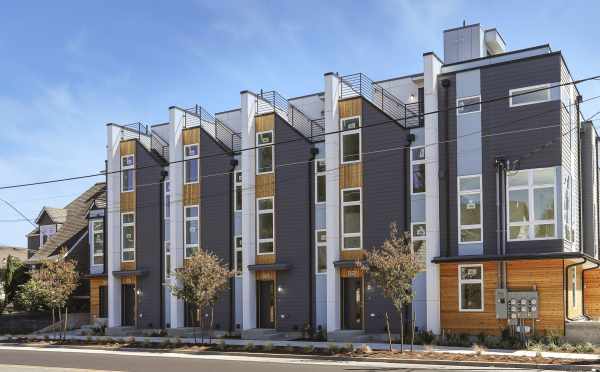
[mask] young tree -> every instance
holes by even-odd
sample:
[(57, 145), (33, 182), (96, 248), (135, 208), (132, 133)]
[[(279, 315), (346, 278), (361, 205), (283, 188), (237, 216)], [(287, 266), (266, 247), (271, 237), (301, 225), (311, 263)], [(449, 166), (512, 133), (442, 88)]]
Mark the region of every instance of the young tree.
[[(178, 269), (174, 272), (175, 282), (168, 285), (174, 295), (188, 304), (195, 306), (199, 314), (203, 314), (205, 310), (210, 310), (211, 314), (210, 327), (212, 331), (214, 315), (214, 306), (220, 295), (224, 291), (229, 287), (230, 278), (234, 276), (235, 272), (230, 270), (223, 264), (219, 258), (212, 253), (199, 249), (195, 255), (187, 259), (183, 268)], [(204, 331), (204, 316), (200, 316), (201, 328)]]
[[(404, 320), (403, 311), (405, 306), (412, 302), (414, 295), (412, 283), (417, 274), (423, 269), (423, 263), (421, 257), (421, 252), (415, 252), (408, 233), (399, 231), (396, 222), (390, 224), (389, 238), (379, 247), (367, 252), (366, 264), (359, 262), (357, 263), (365, 272), (369, 279), (378, 287), (382, 289), (384, 297), (390, 299), (399, 315), (401, 324), (401, 352), (403, 351), (404, 335)], [(386, 311), (386, 317), (389, 342), (391, 351), (391, 335), (388, 315)]]
[(0, 314), (2, 314), (8, 305), (12, 303), (14, 305), (17, 295), (18, 288), (28, 280), (27, 267), (16, 257), (9, 255), (6, 259), (6, 267), (2, 273), (2, 278), (0, 278), (4, 295), (4, 300), (0, 304)]

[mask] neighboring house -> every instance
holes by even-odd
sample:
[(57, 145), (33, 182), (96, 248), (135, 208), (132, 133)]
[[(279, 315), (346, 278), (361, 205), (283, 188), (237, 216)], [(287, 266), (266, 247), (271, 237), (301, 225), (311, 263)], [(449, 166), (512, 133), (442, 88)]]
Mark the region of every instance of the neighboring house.
[(598, 136), (591, 123), (581, 123), (576, 105), (580, 98), (561, 52), (544, 45), (508, 52), (498, 31), (475, 24), (444, 31), (444, 60), (430, 52), (423, 54), (423, 72), (375, 81), (360, 73), (350, 75), (324, 74), (323, 92), (287, 99), (275, 91), (257, 93), (242, 91), (240, 108), (211, 115), (199, 105), (189, 109), (171, 106), (169, 123), (150, 126), (108, 124), (107, 133), (106, 277), (90, 301), (101, 304), (100, 293), (107, 294), (108, 327), (179, 328), (198, 324), (193, 310), (171, 295), (163, 284), (174, 279), (170, 274), (199, 249), (212, 251), (239, 274), (217, 304), (215, 326), (219, 330), (241, 332), (243, 338), (278, 334), (296, 338), (305, 327), (324, 330), (331, 339), (348, 339), (349, 335), (380, 335), (385, 331), (385, 313), (393, 314), (392, 331), (398, 332), (399, 322), (391, 303), (355, 269), (355, 261), (364, 258), (366, 251), (382, 244), (393, 221), (412, 235), (412, 243), (424, 258), (425, 269), (414, 281), (415, 298), (406, 315), (414, 312), (418, 329), (500, 335), (503, 328), (524, 324), (539, 330), (567, 334), (571, 320), (600, 317), (598, 255)]
[(6, 263), (8, 256), (16, 257), (18, 259), (23, 262), (27, 260), (27, 249), (22, 247), (4, 246), (0, 245), (0, 301), (3, 301), (4, 299), (3, 285), (4, 271), (6, 268)]
[[(103, 222), (99, 224), (92, 223), (99, 218), (101, 222), (104, 211), (106, 192), (105, 183), (96, 183), (63, 208), (54, 208), (44, 207), (35, 222), (39, 225), (32, 232), (27, 235), (29, 249), (34, 252), (26, 262), (34, 267), (38, 265), (44, 260), (52, 260), (57, 258), (61, 251), (66, 251), (66, 258), (74, 260), (78, 263), (76, 267), (81, 276), (80, 284), (74, 293), (71, 302), (72, 310), (80, 312), (89, 310), (90, 289), (88, 275), (97, 273), (97, 269), (101, 265), (94, 265), (103, 260), (103, 256), (92, 250), (94, 245), (91, 239), (98, 236), (98, 231), (103, 230)], [(97, 258), (102, 256), (102, 260)]]

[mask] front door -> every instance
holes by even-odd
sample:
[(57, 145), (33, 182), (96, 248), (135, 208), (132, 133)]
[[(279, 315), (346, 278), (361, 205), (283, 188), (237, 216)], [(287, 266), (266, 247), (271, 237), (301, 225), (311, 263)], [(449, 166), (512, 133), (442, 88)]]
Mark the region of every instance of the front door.
[(257, 281), (257, 319), (258, 321), (257, 328), (275, 328), (275, 303), (274, 280), (268, 280), (262, 281)]
[(122, 284), (122, 291), (121, 296), (122, 300), (122, 304), (121, 320), (122, 326), (135, 326), (135, 285), (131, 284)]
[(362, 278), (342, 278), (342, 323), (343, 329), (358, 330), (363, 329), (363, 297)]

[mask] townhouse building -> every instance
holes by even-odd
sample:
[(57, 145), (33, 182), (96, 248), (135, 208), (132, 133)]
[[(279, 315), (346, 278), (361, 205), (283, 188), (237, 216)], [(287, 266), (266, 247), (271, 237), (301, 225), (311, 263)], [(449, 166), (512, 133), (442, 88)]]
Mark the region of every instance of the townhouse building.
[(561, 52), (544, 45), (508, 52), (499, 31), (474, 24), (444, 31), (444, 59), (431, 52), (423, 54), (423, 72), (376, 81), (362, 74), (325, 73), (323, 89), (302, 97), (286, 98), (276, 91), (241, 91), (239, 108), (212, 115), (203, 106), (169, 108), (169, 122), (152, 126), (107, 124), (106, 282), (108, 327), (115, 332), (135, 328), (168, 328), (176, 332), (198, 325), (199, 312), (171, 295), (164, 283), (173, 283), (173, 272), (200, 248), (210, 251), (238, 273), (215, 307), (215, 329), (249, 338), (297, 338), (307, 329), (333, 340), (369, 339), (385, 333), (385, 313), (392, 315), (391, 332), (399, 332), (399, 322), (392, 305), (354, 264), (386, 239), (392, 222), (411, 234), (413, 247), (423, 256), (424, 268), (413, 281), (414, 299), (406, 314), (415, 314), (416, 327), (439, 334), (446, 332), (499, 335), (507, 326), (522, 332), (551, 331), (568, 335), (570, 324), (600, 316), (598, 242), (598, 136), (591, 122), (581, 121), (581, 98)]

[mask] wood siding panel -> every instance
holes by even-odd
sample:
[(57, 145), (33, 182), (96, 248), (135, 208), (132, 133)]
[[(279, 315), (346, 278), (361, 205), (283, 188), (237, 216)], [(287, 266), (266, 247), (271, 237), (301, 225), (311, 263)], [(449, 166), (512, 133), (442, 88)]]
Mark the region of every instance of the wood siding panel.
[(255, 190), (256, 198), (269, 197), (274, 196), (275, 192), (275, 173), (271, 173), (267, 174), (255, 175)]
[(121, 262), (120, 267), (121, 271), (132, 271), (136, 270), (136, 261), (128, 261), (126, 262)]
[(339, 181), (340, 189), (350, 188), (355, 187), (362, 187), (363, 183), (362, 170), (362, 163), (353, 163), (351, 164), (344, 164), (340, 165), (339, 172), (340, 170)]
[(343, 278), (359, 278), (363, 277), (364, 273), (361, 269), (357, 268), (353, 268), (343, 267), (345, 268), (340, 268), (340, 277)]
[(194, 183), (190, 184), (183, 184), (183, 206), (194, 205), (198, 205), (200, 202), (200, 183)]
[(362, 98), (359, 97), (355, 98), (339, 101), (339, 117), (342, 118), (357, 116), (361, 116), (362, 108)]
[(130, 276), (125, 276), (121, 278), (121, 284), (131, 284), (136, 285), (137, 283), (137, 281), (136, 276), (132, 275)]
[(200, 140), (200, 130), (199, 126), (198, 127), (185, 129), (182, 132), (182, 139), (183, 145), (195, 144), (199, 144)]
[(363, 250), (341, 250), (340, 253), (340, 260), (361, 260), (365, 258), (365, 251)]
[(128, 192), (122, 193), (120, 195), (120, 211), (121, 213), (130, 212), (135, 212), (136, 200), (136, 195), (135, 191), (130, 191), (132, 192)]
[(131, 140), (123, 141), (120, 144), (120, 155), (123, 156), (128, 155), (135, 154), (136, 142), (136, 140), (132, 139)]
[(90, 278), (90, 314), (92, 321), (99, 317), (100, 310), (100, 306), (99, 287), (103, 286), (107, 286), (107, 278)]
[(274, 264), (276, 261), (276, 255), (274, 254), (268, 254), (263, 255), (256, 255), (255, 263), (258, 264)]
[(257, 271), (256, 274), (256, 280), (259, 281), (268, 281), (273, 280), (273, 282), (276, 278), (276, 272), (274, 271)]
[(600, 320), (600, 269), (595, 269), (584, 272), (583, 277), (585, 300), (585, 311), (586, 315), (590, 316), (594, 320)]
[(255, 117), (255, 130), (257, 133), (260, 132), (272, 130), (274, 129), (275, 116), (274, 112), (269, 114), (261, 115)]

